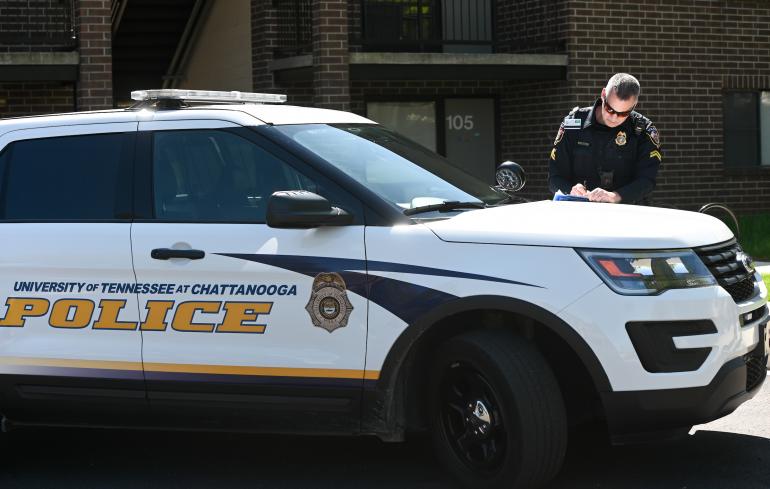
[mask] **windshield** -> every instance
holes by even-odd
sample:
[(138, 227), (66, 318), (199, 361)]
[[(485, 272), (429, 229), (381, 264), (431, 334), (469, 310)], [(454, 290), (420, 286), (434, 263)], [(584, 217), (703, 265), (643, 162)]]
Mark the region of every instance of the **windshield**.
[[(446, 159), (382, 126), (369, 124), (309, 124), (279, 126), (275, 128), (338, 168), (386, 200), (404, 209), (408, 209), (448, 202), (470, 202), (489, 205), (495, 205), (508, 199), (507, 195), (454, 166)], [(445, 209), (460, 213), (465, 207)]]

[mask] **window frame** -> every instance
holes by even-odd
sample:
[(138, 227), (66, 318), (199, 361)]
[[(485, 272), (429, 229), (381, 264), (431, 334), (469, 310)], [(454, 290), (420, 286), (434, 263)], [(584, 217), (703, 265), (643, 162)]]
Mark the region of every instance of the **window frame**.
[[(770, 88), (756, 89), (735, 89), (731, 88), (722, 90), (722, 142), (723, 152), (722, 167), (724, 174), (729, 175), (763, 174), (770, 171), (770, 165), (762, 165), (762, 134), (761, 111), (761, 97), (763, 92), (770, 93)], [(728, 109), (727, 105), (728, 95), (732, 93), (751, 93), (757, 95), (755, 110), (757, 125), (756, 150), (756, 161), (749, 164), (728, 164), (728, 154), (727, 137), (728, 125), (726, 121)]]

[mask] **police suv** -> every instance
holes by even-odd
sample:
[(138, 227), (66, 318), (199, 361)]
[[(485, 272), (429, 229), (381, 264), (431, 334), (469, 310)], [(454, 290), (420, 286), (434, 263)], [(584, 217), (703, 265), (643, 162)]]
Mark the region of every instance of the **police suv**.
[(493, 187), (464, 173), (441, 157), (371, 121), (351, 113), (280, 105), (283, 95), (165, 90), (134, 92), (137, 104), (129, 109), (0, 120), (0, 409), (5, 427), (30, 425), (127, 426), (243, 431), (374, 435), (397, 442), (411, 432), (430, 430), (439, 459), (467, 487), (534, 487), (552, 478), (562, 465), (569, 427), (602, 419), (615, 443), (685, 433), (692, 426), (727, 414), (756, 393), (767, 375), (767, 288), (727, 226), (704, 214), (647, 207), (552, 201), (521, 203), (502, 185)]

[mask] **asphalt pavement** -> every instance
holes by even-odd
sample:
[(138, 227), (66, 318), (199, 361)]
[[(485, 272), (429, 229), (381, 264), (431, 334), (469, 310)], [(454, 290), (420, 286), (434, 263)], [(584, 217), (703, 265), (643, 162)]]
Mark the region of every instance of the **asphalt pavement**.
[[(99, 488), (182, 488), (186, 489), (209, 488), (286, 488), (407, 488), (434, 489), (455, 487), (433, 458), (428, 440), (419, 439), (403, 444), (387, 444), (373, 438), (325, 438), (196, 433), (52, 429), (48, 430), (20, 430), (5, 434), (0, 443), (0, 489)], [(757, 396), (729, 416), (712, 423), (694, 428), (690, 435), (680, 441), (611, 448), (597, 437), (571, 442), (563, 471), (547, 489), (685, 489), (770, 488), (770, 380)]]

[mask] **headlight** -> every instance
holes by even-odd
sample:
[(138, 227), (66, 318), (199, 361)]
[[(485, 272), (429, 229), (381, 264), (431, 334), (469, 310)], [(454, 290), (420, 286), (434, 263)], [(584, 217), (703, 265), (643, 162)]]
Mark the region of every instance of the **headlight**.
[(577, 250), (582, 257), (613, 291), (625, 295), (655, 295), (671, 289), (711, 286), (718, 283), (697, 255), (691, 251), (635, 252), (617, 252), (598, 250)]

